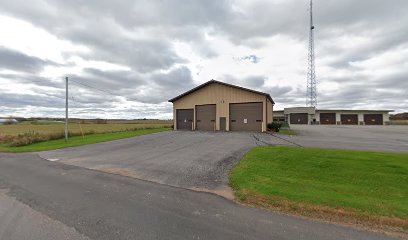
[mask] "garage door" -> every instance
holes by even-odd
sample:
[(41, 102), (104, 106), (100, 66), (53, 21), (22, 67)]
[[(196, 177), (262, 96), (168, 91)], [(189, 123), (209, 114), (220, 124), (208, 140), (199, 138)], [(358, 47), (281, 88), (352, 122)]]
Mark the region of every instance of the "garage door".
[(320, 113), (320, 124), (327, 125), (335, 125), (336, 123), (336, 113)]
[(196, 129), (198, 130), (211, 131), (215, 131), (216, 107), (216, 105), (204, 105), (200, 106), (196, 106)]
[(291, 113), (290, 116), (290, 124), (308, 124), (308, 114), (306, 113)]
[(177, 124), (177, 129), (180, 130), (192, 130), (192, 126), (194, 117), (194, 110), (192, 109), (178, 109), (176, 110)]
[(366, 114), (365, 113), (364, 118), (365, 125), (383, 125), (383, 118), (382, 114)]
[(356, 114), (342, 114), (341, 117), (341, 121), (342, 125), (358, 125), (358, 115)]
[(230, 131), (262, 131), (263, 107), (263, 103), (243, 103), (241, 104), (230, 104)]

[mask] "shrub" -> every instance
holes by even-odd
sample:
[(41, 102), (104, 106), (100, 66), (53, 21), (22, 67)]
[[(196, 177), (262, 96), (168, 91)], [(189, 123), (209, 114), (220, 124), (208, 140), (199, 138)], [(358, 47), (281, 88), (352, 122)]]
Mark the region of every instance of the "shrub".
[(35, 143), (43, 142), (45, 141), (61, 139), (65, 136), (63, 132), (61, 132), (45, 134), (38, 133), (38, 132), (31, 131), (26, 133), (20, 134), (16, 136), (9, 136), (8, 141), (3, 143), (8, 143), (13, 147), (17, 147), (29, 145)]
[(281, 128), (282, 124), (277, 122), (271, 122), (273, 123), (269, 123), (267, 126), (268, 130), (275, 132), (279, 132), (280, 128)]
[(281, 123), (281, 129), (285, 128), (283, 129), (289, 129), (290, 127), (288, 123), (289, 122), (284, 121), (286, 122)]
[(55, 133), (50, 133), (45, 136), (47, 137), (44, 137), (44, 139), (49, 140), (56, 140), (64, 138), (65, 136), (64, 132), (57, 132)]
[[(16, 136), (10, 135), (4, 135), (0, 134), (0, 144), (5, 143), (12, 147), (17, 147), (24, 146), (36, 143), (52, 140), (64, 139), (65, 135), (63, 131), (59, 132), (45, 134), (32, 131), (26, 133), (20, 134)], [(156, 127), (149, 126), (142, 128), (128, 128), (120, 130), (110, 130), (102, 131), (98, 132), (92, 129), (87, 131), (81, 132), (71, 132), (73, 131), (68, 132), (69, 137), (80, 136), (90, 135), (98, 133), (107, 133), (124, 132), (135, 131), (145, 129), (152, 129)]]
[(6, 135), (0, 134), (0, 144), (3, 143), (10, 143), (15, 137), (16, 136), (10, 135)]
[(10, 145), (11, 146), (15, 147), (28, 145), (34, 143), (45, 141), (47, 140), (47, 137), (44, 135), (34, 132), (28, 132), (26, 133), (17, 135), (11, 142)]

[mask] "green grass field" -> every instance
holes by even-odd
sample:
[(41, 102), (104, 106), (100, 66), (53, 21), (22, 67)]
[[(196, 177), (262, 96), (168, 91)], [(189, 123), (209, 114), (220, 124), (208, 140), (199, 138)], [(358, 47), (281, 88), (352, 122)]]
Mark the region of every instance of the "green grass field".
[(230, 175), (230, 183), (238, 199), (249, 204), (306, 216), (319, 217), (327, 219), (338, 218), (342, 221), (347, 218), (347, 222), (367, 221), (374, 225), (387, 225), (408, 230), (408, 154), (363, 152), (355, 151), (313, 149), (282, 147), (258, 147), (247, 153), (243, 159), (233, 170)]
[(275, 134), (288, 135), (297, 135), (297, 134), (294, 130), (288, 129), (279, 129), (281, 130), (277, 133)]
[(390, 125), (408, 125), (408, 120), (390, 120)]
[(51, 150), (69, 147), (73, 147), (78, 146), (90, 144), (115, 140), (139, 136), (149, 134), (161, 132), (171, 130), (170, 128), (157, 128), (155, 129), (142, 129), (134, 131), (95, 134), (82, 136), (71, 137), (67, 142), (63, 139), (46, 141), (46, 142), (35, 143), (30, 145), (18, 147), (11, 147), (6, 144), (0, 144), (0, 152), (33, 152)]
[[(87, 124), (69, 123), (69, 131), (73, 133), (81, 133), (81, 127), (83, 132), (88, 132), (92, 131), (96, 133), (113, 132), (124, 131), (129, 130), (149, 128), (167, 128), (171, 126), (168, 121), (163, 121), (163, 123), (147, 123), (115, 124)], [(0, 125), (0, 134), (7, 135), (16, 135), (32, 131), (37, 132), (43, 134), (47, 134), (60, 132), (64, 131), (64, 123), (36, 123), (32, 124), (22, 123), (24, 124), (10, 125)]]

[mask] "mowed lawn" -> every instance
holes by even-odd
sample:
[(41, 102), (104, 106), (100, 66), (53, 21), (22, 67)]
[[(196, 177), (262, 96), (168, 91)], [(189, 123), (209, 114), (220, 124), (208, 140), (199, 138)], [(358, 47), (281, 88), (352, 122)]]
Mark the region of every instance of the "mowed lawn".
[(26, 146), (16, 147), (12, 147), (5, 144), (0, 144), (0, 152), (33, 152), (51, 150), (63, 148), (72, 147), (90, 144), (111, 141), (126, 138), (136, 137), (138, 136), (166, 131), (171, 130), (171, 128), (156, 128), (152, 129), (142, 129), (134, 131), (130, 131), (110, 133), (102, 133), (98, 134), (86, 135), (84, 137), (80, 136), (70, 137), (67, 142), (64, 139), (52, 140), (44, 142), (34, 143)]
[(332, 150), (280, 147), (258, 147), (247, 153), (243, 159), (233, 170), (230, 175), (230, 183), (238, 199), (249, 204), (302, 215), (350, 222), (357, 222), (366, 221), (373, 225), (387, 225), (408, 230), (408, 154), (364, 152), (354, 151)]
[[(118, 124), (114, 124), (110, 123), (106, 124), (87, 124), (69, 123), (69, 132), (76, 134), (93, 132), (96, 133), (114, 132), (132, 130), (138, 129), (153, 128), (166, 128), (171, 127), (171, 123), (167, 121), (163, 121), (163, 123), (140, 123)], [(59, 133), (64, 131), (64, 123), (50, 123), (48, 124), (28, 124), (6, 125), (0, 125), (0, 134), (7, 135), (16, 135), (34, 131), (42, 134), (46, 134)]]

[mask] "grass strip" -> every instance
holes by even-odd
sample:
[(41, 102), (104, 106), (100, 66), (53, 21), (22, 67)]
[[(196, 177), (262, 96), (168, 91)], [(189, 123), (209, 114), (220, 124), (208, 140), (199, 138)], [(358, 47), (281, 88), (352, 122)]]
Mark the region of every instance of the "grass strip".
[(246, 154), (243, 159), (232, 171), (230, 175), (230, 184), (239, 200), (248, 204), (276, 210), (289, 213), (349, 223), (354, 223), (379, 227), (389, 227), (408, 232), (408, 154), (316, 149), (281, 147), (258, 147)]
[(0, 144), (0, 152), (12, 152), (16, 153), (45, 151), (70, 147), (74, 147), (84, 145), (110, 141), (121, 139), (134, 137), (149, 134), (161, 132), (171, 130), (170, 128), (156, 128), (152, 129), (142, 129), (134, 131), (119, 132), (113, 133), (108, 133), (96, 134), (81, 136), (77, 136), (69, 138), (67, 142), (63, 139), (47, 141), (45, 142), (35, 143), (30, 145), (18, 147), (11, 147), (6, 144)]
[(294, 130), (288, 129), (280, 129), (280, 131), (275, 134), (286, 135), (297, 135), (297, 134)]

